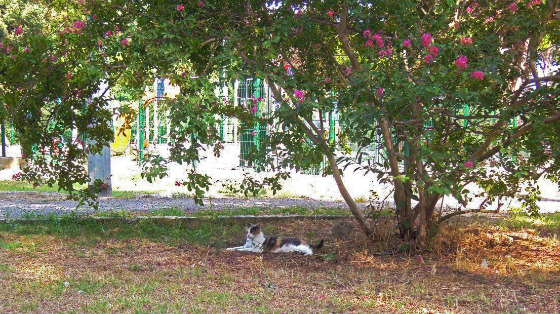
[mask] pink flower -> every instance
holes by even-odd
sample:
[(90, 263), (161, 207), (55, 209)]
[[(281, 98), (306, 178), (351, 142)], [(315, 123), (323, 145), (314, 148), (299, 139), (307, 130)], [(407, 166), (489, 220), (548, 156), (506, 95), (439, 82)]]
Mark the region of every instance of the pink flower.
[(109, 35), (110, 37), (112, 33), (110, 32), (112, 31), (107, 31), (106, 34), (107, 38)]
[(428, 50), (431, 55), (435, 57), (437, 56), (439, 52), (439, 48), (436, 46), (430, 46)]
[(330, 10), (328, 12), (327, 10), (327, 15), (332, 18), (334, 15), (334, 11)]
[(123, 38), (121, 42), (122, 45), (127, 46), (129, 45), (129, 41), (125, 38)]
[(432, 42), (433, 38), (431, 34), (427, 33), (426, 33), (422, 35), (422, 40), (421, 40), (424, 47), (425, 47), (429, 46)]
[(461, 40), (461, 44), (464, 45), (472, 44), (472, 38), (470, 37), (462, 37)]
[(6, 53), (10, 53), (10, 47), (6, 47)]
[(204, 2), (203, 1), (199, 1), (198, 5), (200, 6), (198, 7), (203, 7), (204, 6)]
[(20, 26), (18, 26), (15, 31), (16, 36), (17, 35), (21, 35), (23, 32), (22, 27)]
[(463, 166), (466, 168), (472, 168), (474, 167), (474, 163), (472, 161), (469, 161), (465, 162)]
[(175, 183), (175, 186), (181, 186), (181, 185), (177, 180)]
[(366, 47), (373, 47), (374, 43), (373, 40), (370, 39), (366, 41), (365, 46)]
[(3, 43), (0, 42), (0, 49), (3, 49), (4, 46)]
[(392, 50), (389, 48), (385, 49), (387, 50), (383, 50), (379, 51), (379, 53), (380, 57), (387, 56), (388, 56), (392, 54)]
[(67, 76), (68, 78), (72, 78), (72, 74), (71, 73), (67, 73)]
[(303, 91), (299, 90), (295, 90), (294, 92), (294, 96), (299, 100), (303, 100), (305, 96)]
[(100, 40), (99, 39), (97, 45), (98, 43), (98, 47), (101, 47), (102, 45), (102, 41)]
[(26, 47), (24, 51), (27, 52), (29, 52), (29, 47)]
[(177, 5), (176, 9), (177, 7), (177, 11), (181, 11), (184, 10), (184, 6), (182, 5)]
[(407, 39), (403, 41), (403, 47), (407, 48), (410, 47), (411, 47), (411, 41)]
[(469, 6), (466, 10), (468, 14), (470, 14), (475, 10), (473, 8)]
[(326, 77), (324, 81), (326, 81), (324, 82), (328, 84), (330, 82), (330, 78), (328, 77)]
[(100, 185), (100, 187), (101, 189), (105, 189), (106, 187), (106, 183), (105, 185), (104, 183)]
[(456, 60), (455, 63), (456, 67), (462, 70), (465, 70), (467, 67), (467, 61), (468, 61), (467, 57), (463, 56), (459, 56)]
[(52, 55), (51, 56), (51, 61), (54, 61), (52, 62), (56, 61), (56, 56)]
[(256, 131), (253, 131), (252, 134), (252, 136), (256, 136), (257, 132), (256, 134)]
[(487, 17), (485, 20), (485, 22), (490, 23), (494, 21), (494, 17), (490, 16), (492, 17)]
[(480, 80), (484, 80), (484, 75), (483, 73), (479, 71), (476, 71), (471, 74), (471, 78), (479, 79)]
[(426, 63), (432, 63), (430, 62), (434, 61), (434, 59), (432, 55), (430, 54), (429, 54), (424, 57), (426, 58), (424, 58)]
[(381, 87), (377, 89), (377, 95), (380, 99), (382, 96), (384, 91), (383, 88), (382, 89)]
[(511, 12), (515, 12), (517, 8), (516, 7), (515, 3), (511, 3), (509, 6), (509, 8)]
[(351, 75), (352, 73), (352, 69), (349, 67), (348, 66), (345, 70), (345, 74), (347, 77)]
[(378, 47), (381, 48), (385, 47), (384, 46), (384, 43), (380, 35), (376, 33), (377, 34), (373, 35), (372, 39), (373, 41), (378, 43)]
[(255, 106), (256, 107), (252, 107), (251, 110), (251, 114), (253, 115), (257, 113), (258, 112), (258, 108)]
[(371, 30), (367, 29), (363, 32), (363, 36), (366, 38), (371, 38), (372, 33)]

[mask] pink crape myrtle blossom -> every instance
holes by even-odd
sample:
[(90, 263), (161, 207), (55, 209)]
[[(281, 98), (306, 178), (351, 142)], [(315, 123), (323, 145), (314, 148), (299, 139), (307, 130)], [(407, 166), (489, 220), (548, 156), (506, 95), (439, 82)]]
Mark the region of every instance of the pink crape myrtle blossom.
[(486, 24), (487, 23), (492, 23), (494, 21), (494, 17), (492, 16), (488, 17), (485, 19)]
[(352, 73), (352, 69), (349, 67), (348, 66), (345, 70), (345, 74), (347, 77), (351, 75)]
[(374, 43), (374, 41), (370, 39), (366, 41), (365, 46), (366, 47), (373, 47)]
[(371, 38), (372, 34), (371, 30), (367, 29), (363, 32), (364, 39), (365, 38)]
[(23, 31), (21, 26), (18, 26), (15, 31), (15, 34), (18, 35), (19, 35), (23, 34)]
[(111, 36), (112, 32), (111, 31), (107, 31), (106, 34), (107, 37)]
[(467, 67), (468, 58), (464, 56), (460, 56), (456, 59), (455, 63), (456, 67), (460, 69), (461, 70), (465, 70)]
[(430, 54), (426, 55), (424, 59), (426, 63), (430, 63), (434, 61), (434, 57)]
[(471, 74), (471, 78), (479, 79), (480, 80), (484, 80), (484, 75), (483, 73), (479, 71), (476, 71)]
[(330, 82), (330, 78), (328, 77), (326, 77), (324, 81), (326, 81), (324, 82), (328, 84)]
[(381, 98), (384, 92), (384, 89), (380, 87), (377, 89), (377, 95), (380, 99)]
[(177, 11), (180, 11), (184, 10), (184, 5), (180, 4), (176, 6)]
[(465, 167), (463, 168), (472, 168), (474, 167), (474, 163), (472, 161), (468, 161), (466, 162), (465, 162), (463, 166)]
[(470, 14), (475, 10), (473, 8), (469, 6), (466, 10), (468, 14)]
[(303, 100), (305, 96), (303, 91), (299, 90), (295, 90), (294, 92), (294, 96), (300, 101), (302, 101)]
[(439, 48), (436, 46), (430, 46), (428, 50), (430, 54), (434, 57), (436, 57), (437, 56), (439, 52)]
[(425, 47), (428, 47), (432, 42), (433, 38), (431, 34), (427, 33), (424, 33), (421, 40), (422, 41), (422, 45)]
[(328, 12), (327, 10), (327, 15), (332, 18), (334, 15), (335, 14), (333, 10), (329, 10)]
[(403, 47), (407, 48), (410, 47), (411, 47), (411, 41), (407, 39), (403, 41)]
[(461, 40), (461, 44), (463, 45), (467, 45), (472, 44), (472, 38), (470, 37), (462, 37)]
[(379, 34), (376, 33), (376, 34), (371, 37), (373, 41), (377, 43), (379, 48), (380, 48), (380, 49), (384, 47), (384, 42)]
[(127, 46), (129, 45), (129, 41), (125, 38), (123, 38), (121, 42), (122, 45)]
[(204, 6), (204, 2), (203, 1), (199, 1), (198, 5), (200, 6), (198, 7), (203, 7)]
[(515, 3), (511, 3), (509, 6), (509, 8), (511, 12), (515, 12), (517, 8)]
[(29, 47), (26, 47), (24, 51), (27, 52), (29, 52)]
[(256, 107), (252, 107), (251, 110), (251, 114), (253, 115), (257, 113), (258, 112), (258, 108), (255, 106)]

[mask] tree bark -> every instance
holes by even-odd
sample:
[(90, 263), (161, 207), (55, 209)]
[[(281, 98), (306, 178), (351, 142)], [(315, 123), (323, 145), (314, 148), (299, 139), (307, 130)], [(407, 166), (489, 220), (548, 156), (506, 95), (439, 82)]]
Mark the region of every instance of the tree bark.
[(345, 186), (339, 169), (334, 156), (332, 153), (327, 153), (327, 158), (329, 162), (330, 167), (333, 173), (333, 177), (335, 181), (342, 196), (349, 207), (350, 210), (354, 216), (357, 220), (360, 226), (369, 239), (373, 235), (373, 231), (371, 227), (367, 222), (363, 214), (352, 197), (349, 193)]

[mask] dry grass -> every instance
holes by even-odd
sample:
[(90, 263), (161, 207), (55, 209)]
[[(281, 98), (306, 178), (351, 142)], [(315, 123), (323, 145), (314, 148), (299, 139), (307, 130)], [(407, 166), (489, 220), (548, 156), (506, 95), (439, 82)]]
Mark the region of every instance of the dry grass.
[[(71, 223), (67, 226), (45, 224), (41, 226), (0, 226), (0, 288), (4, 302), (0, 302), (0, 312), (48, 312), (59, 311), (84, 312), (290, 312), (387, 312), (391, 313), (454, 312), (532, 312), (555, 313), (560, 307), (560, 244), (555, 234), (527, 228), (503, 228), (490, 224), (465, 224), (458, 228), (445, 227), (435, 240), (431, 251), (420, 256), (398, 253), (388, 256), (377, 256), (356, 228), (346, 240), (336, 240), (328, 236), (332, 221), (295, 221), (281, 224), (271, 223), (264, 227), (265, 234), (294, 235), (314, 241), (326, 237), (326, 247), (314, 257), (307, 257), (291, 254), (254, 254), (224, 251), (223, 247), (242, 244), (244, 237), (241, 226), (226, 223), (207, 229), (203, 226), (157, 228), (138, 225), (110, 224), (95, 226)], [(385, 238), (374, 250), (400, 245)], [(225, 230), (215, 237), (207, 236), (208, 231), (216, 235), (217, 230)], [(487, 260), (488, 267), (480, 266), (483, 259)]]

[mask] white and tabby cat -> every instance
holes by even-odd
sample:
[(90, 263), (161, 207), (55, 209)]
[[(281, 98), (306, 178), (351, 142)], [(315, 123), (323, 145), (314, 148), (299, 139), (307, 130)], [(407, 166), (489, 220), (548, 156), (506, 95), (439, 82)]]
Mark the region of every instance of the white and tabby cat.
[(269, 237), (265, 237), (261, 229), (261, 224), (252, 225), (249, 222), (247, 232), (247, 239), (245, 245), (237, 247), (227, 248), (227, 250), (247, 251), (260, 253), (267, 252), (272, 252), (276, 253), (283, 252), (297, 252), (302, 253), (305, 255), (313, 255), (313, 249), (320, 249), (323, 245), (323, 239), (316, 245), (310, 245), (297, 238), (287, 238), (271, 236)]

